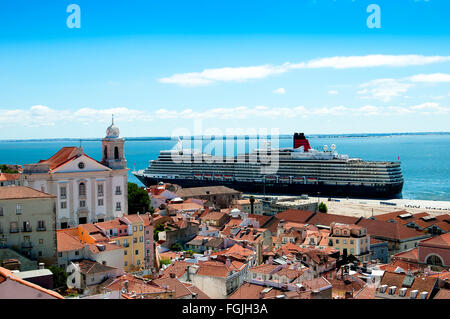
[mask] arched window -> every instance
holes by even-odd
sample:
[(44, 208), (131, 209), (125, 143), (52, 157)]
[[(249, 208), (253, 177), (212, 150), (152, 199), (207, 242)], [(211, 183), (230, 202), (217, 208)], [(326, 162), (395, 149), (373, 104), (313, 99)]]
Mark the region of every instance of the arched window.
[(441, 266), (442, 266), (442, 260), (439, 256), (435, 255), (432, 255), (427, 258), (426, 263), (430, 265)]
[(80, 183), (79, 186), (79, 195), (84, 196), (82, 195), (86, 195), (86, 187), (84, 183)]
[(116, 146), (114, 150), (114, 157), (117, 161), (119, 158), (119, 150), (117, 146)]

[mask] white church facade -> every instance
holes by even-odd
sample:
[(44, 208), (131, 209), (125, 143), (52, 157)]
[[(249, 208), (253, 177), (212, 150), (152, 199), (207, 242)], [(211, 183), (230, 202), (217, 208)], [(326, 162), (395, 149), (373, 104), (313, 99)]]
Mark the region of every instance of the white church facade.
[(102, 141), (103, 158), (100, 162), (88, 156), (81, 147), (64, 147), (51, 157), (34, 164), (24, 164), (21, 179), (23, 184), (44, 192), (57, 196), (57, 205), (56, 210), (57, 220), (56, 225), (57, 229), (72, 228), (80, 224), (107, 221), (127, 214), (128, 203), (127, 198), (128, 172), (124, 151), (124, 139), (119, 137), (119, 130), (113, 122), (107, 129), (106, 136)]

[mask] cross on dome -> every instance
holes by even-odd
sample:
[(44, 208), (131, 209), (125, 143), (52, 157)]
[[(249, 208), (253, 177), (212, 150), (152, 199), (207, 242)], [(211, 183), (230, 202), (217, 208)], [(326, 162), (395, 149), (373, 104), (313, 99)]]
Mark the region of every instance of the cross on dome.
[(111, 125), (107, 128), (106, 133), (106, 138), (118, 138), (120, 134), (120, 132), (119, 128), (114, 125), (114, 116), (112, 113), (112, 121)]

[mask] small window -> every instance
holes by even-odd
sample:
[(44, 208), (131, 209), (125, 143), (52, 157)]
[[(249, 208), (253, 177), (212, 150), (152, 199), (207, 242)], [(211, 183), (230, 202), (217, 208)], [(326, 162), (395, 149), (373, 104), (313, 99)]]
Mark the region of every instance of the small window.
[(143, 230), (143, 226), (141, 224), (139, 227), (140, 232), (141, 231)]
[(120, 186), (116, 186), (116, 192), (115, 190), (116, 195), (121, 195), (121, 187)]
[(139, 255), (139, 250), (135, 250), (135, 255)]
[(124, 250), (124, 255), (127, 255), (127, 250)]
[(3, 216), (3, 207), (0, 207), (0, 216)]
[(116, 211), (121, 211), (121, 202), (116, 202)]
[(85, 196), (86, 194), (86, 187), (85, 182), (84, 184), (83, 182), (79, 184), (79, 195), (81, 196)]
[(84, 169), (85, 165), (83, 162), (80, 162), (78, 165), (79, 169)]
[(61, 229), (67, 229), (68, 227), (68, 226), (67, 222), (62, 222), (61, 225)]
[(61, 210), (62, 209), (66, 209), (67, 207), (67, 202), (64, 201), (60, 203)]
[(79, 256), (77, 255), (79, 255), (79, 251), (75, 251), (75, 255)]
[(101, 199), (98, 199), (98, 206), (103, 206), (104, 204), (103, 198), (99, 198)]
[(61, 187), (60, 188), (60, 198), (62, 199), (66, 199), (67, 195), (66, 188), (65, 186)]
[(97, 187), (98, 195), (99, 197), (103, 197), (104, 194), (103, 189), (103, 184), (98, 184)]
[(58, 255), (60, 257), (62, 257), (62, 252), (59, 252)]
[(81, 200), (79, 206), (82, 208), (86, 207), (86, 201), (82, 200)]

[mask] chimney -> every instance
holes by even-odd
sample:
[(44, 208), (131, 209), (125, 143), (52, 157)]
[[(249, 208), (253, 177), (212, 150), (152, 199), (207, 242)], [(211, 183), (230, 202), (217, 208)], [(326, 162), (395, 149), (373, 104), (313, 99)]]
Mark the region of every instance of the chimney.
[(226, 266), (229, 267), (231, 266), (231, 263), (230, 258), (227, 258), (226, 261)]
[(265, 295), (265, 293), (263, 289), (262, 291), (260, 291), (259, 295), (259, 299), (264, 299)]
[(43, 263), (39, 263), (38, 267), (39, 265), (39, 269), (45, 269), (45, 264)]

